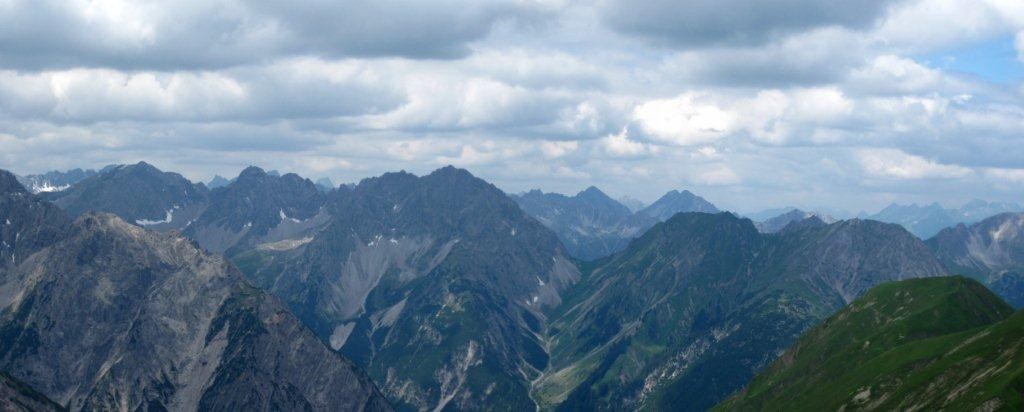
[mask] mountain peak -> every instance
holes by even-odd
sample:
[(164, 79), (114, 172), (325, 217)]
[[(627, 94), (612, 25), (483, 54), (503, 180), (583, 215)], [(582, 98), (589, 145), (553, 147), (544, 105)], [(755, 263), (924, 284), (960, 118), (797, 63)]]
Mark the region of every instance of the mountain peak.
[(468, 170), (460, 168), (455, 167), (451, 165), (447, 165), (432, 172), (425, 177), (443, 177), (461, 179), (471, 179), (476, 178)]
[(162, 173), (159, 169), (152, 165), (144, 161), (137, 162), (139, 163), (125, 166), (120, 170), (125, 173), (136, 174), (158, 174)]
[(262, 168), (255, 166), (251, 165), (247, 167), (239, 174), (238, 179), (240, 180), (244, 178), (257, 178), (267, 176), (267, 174)]
[(595, 200), (605, 200), (614, 201), (605, 193), (596, 187), (594, 186), (589, 186), (584, 190), (580, 192), (576, 195), (577, 197), (590, 199)]
[(693, 212), (716, 213), (720, 211), (719, 209), (705, 199), (686, 190), (681, 192), (673, 189), (653, 203), (639, 212), (657, 220), (665, 221), (677, 213), (684, 212)]
[(0, 194), (17, 193), (27, 193), (27, 190), (18, 181), (16, 176), (12, 173), (5, 170), (0, 170)]

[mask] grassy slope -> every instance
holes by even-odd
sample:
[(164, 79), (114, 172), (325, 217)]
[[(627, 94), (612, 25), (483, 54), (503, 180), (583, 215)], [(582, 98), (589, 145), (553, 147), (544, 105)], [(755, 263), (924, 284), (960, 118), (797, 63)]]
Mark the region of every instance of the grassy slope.
[(1014, 409), (1024, 408), (1024, 314), (1017, 313), (977, 282), (960, 276), (895, 282), (879, 286), (810, 332), (743, 391), (719, 405), (718, 410), (769, 410), (914, 409), (933, 410), (939, 408), (972, 409), (987, 403)]

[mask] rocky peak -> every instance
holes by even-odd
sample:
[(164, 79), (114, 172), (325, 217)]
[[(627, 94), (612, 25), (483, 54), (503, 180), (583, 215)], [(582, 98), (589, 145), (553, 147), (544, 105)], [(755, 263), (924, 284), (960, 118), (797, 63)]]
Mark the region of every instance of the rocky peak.
[(15, 175), (5, 170), (0, 170), (0, 195), (16, 193), (27, 193), (27, 191), (20, 183)]

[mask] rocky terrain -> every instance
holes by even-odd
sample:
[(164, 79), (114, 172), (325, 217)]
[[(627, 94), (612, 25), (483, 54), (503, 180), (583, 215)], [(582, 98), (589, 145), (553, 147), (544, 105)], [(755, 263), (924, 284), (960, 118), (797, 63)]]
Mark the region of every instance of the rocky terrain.
[(70, 410), (242, 410), (387, 410), (391, 409), (372, 382), (360, 369), (325, 345), (281, 305), (261, 291), (248, 285), (240, 273), (223, 258), (205, 253), (180, 235), (156, 233), (126, 222), (110, 214), (87, 212), (70, 224), (61, 211), (12, 183), (14, 176), (0, 170), (0, 220), (6, 224), (0, 233), (5, 261), (0, 278), (0, 370)]
[(968, 275), (986, 284), (1010, 304), (1018, 308), (1024, 307), (1024, 213), (1004, 213), (983, 220), (970, 226), (962, 224), (941, 231), (926, 242), (951, 273)]

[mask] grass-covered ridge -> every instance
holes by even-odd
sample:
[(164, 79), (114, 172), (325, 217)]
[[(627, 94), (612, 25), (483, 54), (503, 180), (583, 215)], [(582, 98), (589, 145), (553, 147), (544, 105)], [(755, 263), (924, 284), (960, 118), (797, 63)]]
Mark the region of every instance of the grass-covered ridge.
[(1000, 409), (1019, 410), (1024, 408), (1024, 313), (1018, 313), (975, 280), (957, 276), (907, 280), (880, 285), (805, 335), (746, 388), (718, 406), (717, 410), (908, 410), (947, 410)]

